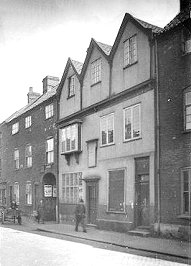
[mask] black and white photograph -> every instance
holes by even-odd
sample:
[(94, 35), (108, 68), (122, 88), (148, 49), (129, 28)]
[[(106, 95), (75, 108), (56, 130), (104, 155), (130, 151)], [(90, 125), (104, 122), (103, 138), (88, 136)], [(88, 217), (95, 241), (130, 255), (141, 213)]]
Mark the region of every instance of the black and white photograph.
[(21, 0), (0, 0), (0, 266), (141, 266), (178, 266), (191, 265), (191, 0)]

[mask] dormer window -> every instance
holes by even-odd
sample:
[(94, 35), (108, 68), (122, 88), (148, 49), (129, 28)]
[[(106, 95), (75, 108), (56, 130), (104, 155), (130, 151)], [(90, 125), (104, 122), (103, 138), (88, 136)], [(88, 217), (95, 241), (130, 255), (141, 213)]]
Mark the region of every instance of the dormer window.
[(69, 98), (75, 95), (75, 75), (72, 76), (68, 78), (68, 98)]
[(61, 132), (62, 140), (61, 138), (62, 152), (63, 154), (75, 152), (79, 152), (80, 151), (81, 137), (81, 126), (77, 123), (76, 123), (62, 129), (62, 134)]
[(125, 41), (124, 44), (124, 67), (125, 67), (134, 63), (137, 62), (137, 36), (135, 35)]
[(91, 68), (91, 81), (92, 85), (98, 83), (100, 80), (101, 82), (101, 58), (98, 59), (93, 62), (92, 61)]
[(19, 122), (18, 122), (12, 125), (12, 135), (16, 134), (19, 130)]
[(183, 34), (183, 53), (186, 54), (191, 53), (191, 34), (189, 30), (188, 29), (184, 29)]

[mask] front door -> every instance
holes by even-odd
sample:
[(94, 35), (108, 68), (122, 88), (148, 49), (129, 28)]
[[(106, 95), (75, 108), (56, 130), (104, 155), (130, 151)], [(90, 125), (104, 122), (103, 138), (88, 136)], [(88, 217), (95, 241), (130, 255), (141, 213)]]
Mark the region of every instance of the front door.
[(56, 191), (56, 180), (55, 176), (51, 173), (47, 173), (43, 178), (43, 191), (44, 209), (44, 220), (47, 221), (55, 221), (56, 219), (56, 196), (57, 198)]
[(145, 158), (137, 158), (135, 166), (136, 166), (135, 171), (136, 169), (135, 184), (135, 207), (136, 205), (135, 212), (135, 225), (138, 226), (149, 226), (150, 217), (149, 214), (150, 201), (149, 194), (149, 158), (147, 157)]
[(98, 183), (94, 181), (93, 182), (91, 181), (92, 182), (87, 182), (87, 191), (86, 189), (87, 197), (87, 222), (90, 224), (96, 224), (97, 214), (97, 209), (98, 191)]

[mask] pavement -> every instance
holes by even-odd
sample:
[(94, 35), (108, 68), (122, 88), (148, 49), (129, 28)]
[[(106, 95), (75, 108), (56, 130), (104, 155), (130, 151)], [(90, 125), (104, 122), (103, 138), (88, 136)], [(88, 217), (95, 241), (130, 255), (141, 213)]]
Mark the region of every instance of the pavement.
[(78, 232), (74, 231), (75, 226), (71, 224), (61, 223), (54, 223), (46, 222), (43, 224), (39, 224), (31, 220), (23, 220), (22, 225), (29, 227), (33, 230), (43, 231), (46, 232), (69, 236), (76, 238), (89, 240), (102, 243), (114, 245), (131, 249), (138, 250), (146, 251), (154, 253), (159, 253), (165, 255), (180, 257), (181, 258), (191, 260), (191, 243), (189, 242), (171, 239), (160, 238), (156, 237), (148, 237), (137, 236), (131, 235), (127, 233), (120, 233), (118, 232), (101, 230), (91, 226), (87, 226), (87, 233), (82, 232), (82, 228), (80, 226)]

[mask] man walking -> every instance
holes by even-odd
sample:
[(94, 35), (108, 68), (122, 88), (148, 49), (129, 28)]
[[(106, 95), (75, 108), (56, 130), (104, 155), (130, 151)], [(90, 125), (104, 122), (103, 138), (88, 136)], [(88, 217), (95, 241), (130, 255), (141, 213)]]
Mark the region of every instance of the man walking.
[(87, 233), (85, 232), (87, 232), (85, 226), (85, 213), (86, 211), (83, 199), (80, 199), (80, 200), (76, 207), (75, 212), (75, 221), (76, 223), (75, 227), (75, 231), (78, 231), (78, 225), (81, 223), (83, 230), (83, 232)]

